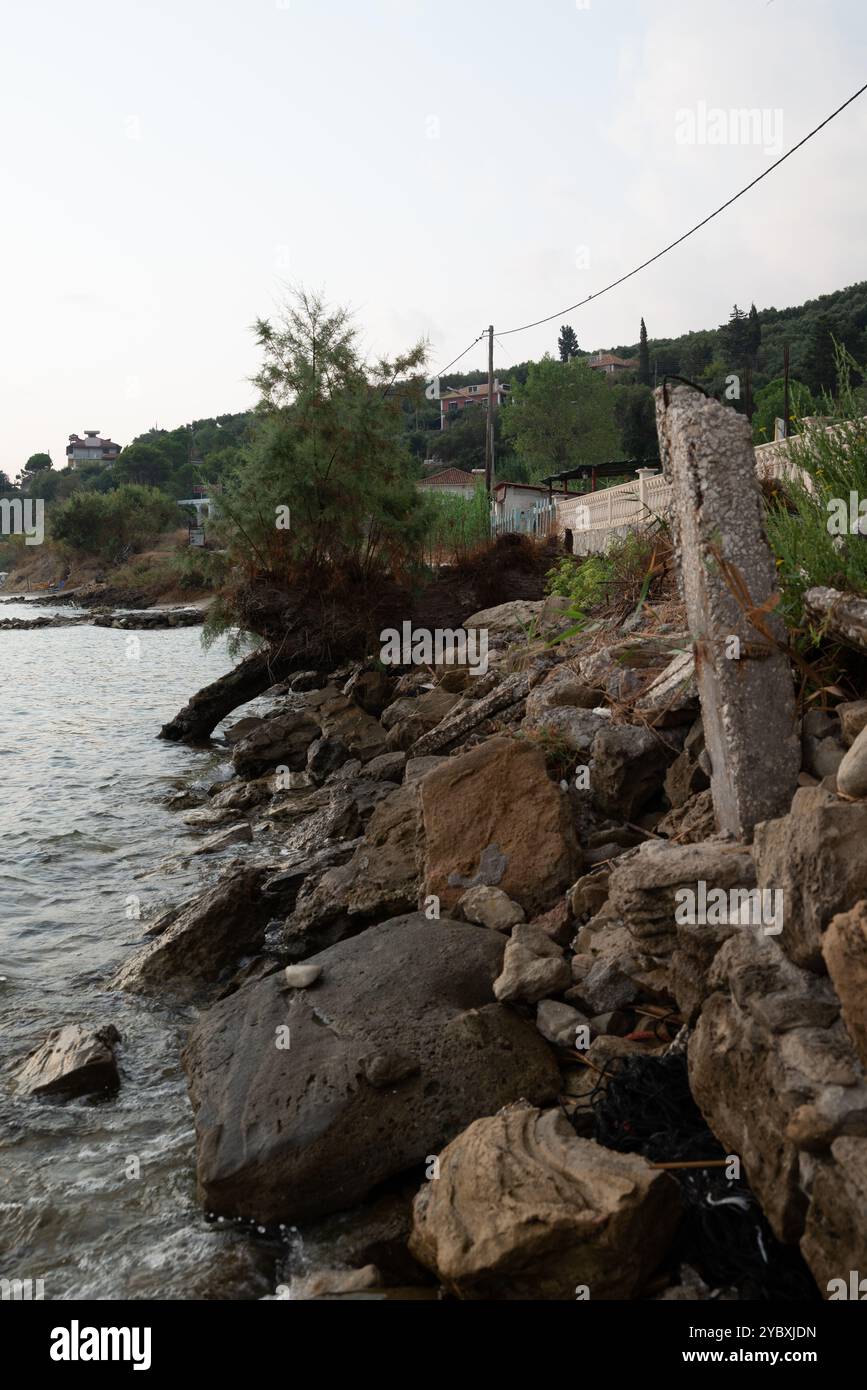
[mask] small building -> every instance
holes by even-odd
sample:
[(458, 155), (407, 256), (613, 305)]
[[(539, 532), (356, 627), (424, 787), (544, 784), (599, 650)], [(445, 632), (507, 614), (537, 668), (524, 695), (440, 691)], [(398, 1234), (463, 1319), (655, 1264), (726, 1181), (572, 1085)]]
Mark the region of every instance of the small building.
[(588, 366), (610, 377), (622, 375), (623, 373), (636, 371), (639, 366), (638, 360), (621, 358), (617, 354), (600, 352), (591, 356), (588, 360)]
[(450, 494), (462, 496), (469, 499), (473, 497), (479, 484), (477, 475), (481, 474), (481, 483), (484, 484), (484, 470), (474, 470), (473, 474), (452, 466), (419, 481), (416, 486), (420, 492), (436, 495)]
[[(441, 429), (445, 430), (465, 409), (480, 406), (487, 408), (488, 398), (488, 384), (487, 382), (475, 385), (467, 385), (445, 391), (440, 397), (441, 415)], [(493, 387), (495, 408), (499, 408), (508, 396), (509, 387), (495, 379)]]
[(76, 434), (70, 434), (66, 448), (67, 466), (73, 470), (78, 470), (83, 464), (90, 463), (110, 465), (115, 461), (121, 451), (121, 447), (110, 439), (101, 437), (98, 430), (85, 430), (83, 439)]

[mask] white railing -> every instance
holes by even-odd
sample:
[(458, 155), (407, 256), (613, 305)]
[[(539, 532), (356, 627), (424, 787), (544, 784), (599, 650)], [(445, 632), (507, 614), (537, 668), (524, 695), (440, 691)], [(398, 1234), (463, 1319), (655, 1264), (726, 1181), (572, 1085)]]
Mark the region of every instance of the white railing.
[(525, 534), (539, 536), (544, 536), (557, 531), (557, 510), (555, 500), (542, 499), (528, 508), (514, 508), (502, 510), (493, 506), (491, 513), (491, 531), (493, 536), (508, 534)]

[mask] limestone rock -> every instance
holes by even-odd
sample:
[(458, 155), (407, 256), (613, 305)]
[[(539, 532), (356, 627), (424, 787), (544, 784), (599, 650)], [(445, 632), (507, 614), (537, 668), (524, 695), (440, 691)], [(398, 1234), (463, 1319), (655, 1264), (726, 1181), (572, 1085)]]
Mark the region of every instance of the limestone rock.
[(546, 732), (553, 738), (561, 742), (577, 756), (589, 761), (595, 736), (601, 729), (610, 727), (610, 717), (591, 709), (552, 706), (547, 708), (537, 709), (532, 713), (528, 712), (523, 721), (522, 728), (529, 732)]
[(571, 985), (571, 970), (561, 948), (544, 931), (529, 925), (519, 925), (514, 928), (510, 939), (506, 946), (502, 972), (494, 984), (494, 996), (501, 1002), (517, 1001), (534, 1003), (543, 998), (562, 993)]
[(543, 600), (513, 600), (499, 606), (480, 611), (467, 618), (463, 624), (464, 630), (485, 629), (491, 634), (519, 637), (525, 634), (528, 628), (537, 636), (561, 628), (565, 623), (571, 601), (555, 595)]
[(577, 1136), (560, 1111), (541, 1111), (521, 1102), (472, 1125), (440, 1155), (440, 1177), (423, 1185), (415, 1202), (411, 1252), (462, 1299), (574, 1300), (579, 1286), (588, 1286), (591, 1301), (635, 1298), (665, 1255), (679, 1220), (680, 1202), (677, 1184), (668, 1174), (654, 1170), (640, 1157), (612, 1152)]
[(777, 1237), (788, 1244), (798, 1240), (803, 1231), (807, 1207), (804, 1155), (825, 1154), (839, 1136), (867, 1136), (867, 1082), (838, 1014), (839, 1004), (829, 982), (799, 968), (785, 957), (776, 939), (741, 930), (724, 944), (710, 970), (710, 993), (688, 1045), (691, 1089), (711, 1128), (730, 1153), (738, 1154)]
[(864, 1265), (867, 1248), (867, 1138), (840, 1137), (833, 1142), (829, 1158), (817, 1165), (812, 1187), (812, 1198), (801, 1249), (824, 1297), (864, 1300), (867, 1295), (867, 1270)]
[(554, 1045), (563, 1048), (574, 1048), (576, 1041), (576, 1031), (579, 1026), (589, 1027), (589, 1019), (573, 1007), (555, 1000), (545, 999), (539, 1003), (536, 1016), (536, 1026), (544, 1038)]
[[(313, 992), (287, 991), (277, 975), (247, 986), (209, 1010), (196, 1024), (184, 1055), (196, 1121), (199, 1189), (209, 1211), (252, 1218), (262, 1223), (295, 1222), (352, 1206), (387, 1179), (423, 1161), (476, 1119), (523, 1095), (541, 1104), (555, 1098), (560, 1078), (552, 1054), (532, 1024), (492, 1001), (492, 986), (505, 949), (500, 935), (450, 921), (431, 922), (417, 914), (378, 925), (325, 951), (314, 963), (322, 965), (323, 977)], [(382, 1089), (367, 1079), (378, 1057), (398, 1055), (414, 1065), (411, 1073)]]
[(822, 935), (833, 915), (846, 911), (867, 894), (867, 855), (863, 854), (867, 836), (867, 804), (844, 802), (822, 787), (804, 787), (796, 792), (789, 815), (760, 825), (756, 830), (754, 850), (759, 888), (782, 891), (785, 908), (785, 928), (780, 938), (781, 946), (796, 964), (815, 971), (823, 971)]
[(458, 913), (464, 920), (499, 931), (508, 932), (514, 926), (526, 920), (524, 910), (499, 889), (481, 885), (467, 891), (460, 899), (458, 905)]

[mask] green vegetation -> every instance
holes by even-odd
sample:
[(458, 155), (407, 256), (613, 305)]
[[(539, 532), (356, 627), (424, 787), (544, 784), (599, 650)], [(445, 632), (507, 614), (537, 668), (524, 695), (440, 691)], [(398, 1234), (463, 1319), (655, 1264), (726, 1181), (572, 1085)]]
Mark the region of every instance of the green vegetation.
[[(402, 403), (394, 383), (408, 381), (407, 391), (421, 392), (424, 349), (420, 344), (392, 363), (383, 359), (370, 368), (361, 358), (357, 332), (345, 310), (329, 310), (319, 298), (300, 293), (286, 306), (278, 322), (258, 321), (255, 334), (264, 359), (255, 380), (260, 393), (257, 431), (236, 472), (228, 480), (221, 498), (221, 519), (216, 528), (239, 586), (248, 580), (319, 594), (343, 586), (356, 594), (372, 579), (400, 575), (417, 564), (429, 520), (424, 501), (416, 486), (417, 469), (398, 429)], [(218, 624), (237, 618), (233, 592), (224, 593)]]
[(116, 562), (129, 553), (144, 548), (172, 524), (178, 524), (181, 519), (176, 503), (155, 488), (126, 484), (111, 493), (77, 492), (53, 510), (51, 516), (51, 538), (73, 551), (97, 556), (109, 562)]
[(531, 366), (526, 383), (515, 386), (510, 400), (502, 409), (504, 437), (514, 440), (515, 451), (530, 469), (531, 479), (537, 479), (587, 463), (606, 461), (617, 457), (620, 441), (615, 418), (613, 394), (605, 378), (578, 358), (562, 363), (548, 356)]
[(864, 405), (852, 383), (857, 364), (844, 348), (838, 348), (836, 356), (838, 387), (836, 399), (826, 394), (820, 406), (825, 420), (807, 425), (791, 446), (792, 461), (806, 473), (811, 486), (792, 479), (775, 489), (766, 515), (769, 540), (776, 555), (785, 618), (796, 628), (801, 622), (803, 593), (812, 586), (829, 586), (862, 595), (867, 594), (867, 537), (859, 531), (859, 501), (867, 497), (867, 423), (864, 419)]
[(471, 499), (452, 494), (425, 498), (426, 529), (422, 543), (423, 560), (430, 566), (460, 560), (488, 541), (491, 533), (490, 511), (486, 491), (481, 486)]
[(603, 554), (592, 555), (582, 559), (564, 558), (546, 574), (546, 592), (571, 599), (571, 612), (577, 617), (586, 615), (589, 610), (604, 602), (634, 608), (646, 598), (653, 580), (663, 569), (656, 564), (656, 558), (663, 545), (668, 546), (668, 538), (661, 538), (660, 528), (652, 527), (643, 532), (635, 532), (611, 541)]

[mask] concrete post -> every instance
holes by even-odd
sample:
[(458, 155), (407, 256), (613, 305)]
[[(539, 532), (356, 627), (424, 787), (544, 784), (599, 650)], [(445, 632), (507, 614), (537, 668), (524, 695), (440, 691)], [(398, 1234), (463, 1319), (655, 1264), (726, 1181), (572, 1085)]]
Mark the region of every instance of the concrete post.
[(686, 386), (656, 390), (657, 425), (665, 476), (673, 485), (675, 546), (689, 629), (694, 641), (706, 747), (712, 763), (711, 788), (718, 827), (749, 841), (756, 823), (788, 814), (802, 760), (789, 658), (777, 643), (784, 641), (784, 625), (771, 609), (757, 613), (776, 592), (775, 565), (765, 536), (749, 419)]

